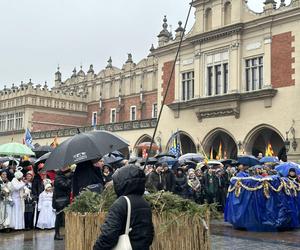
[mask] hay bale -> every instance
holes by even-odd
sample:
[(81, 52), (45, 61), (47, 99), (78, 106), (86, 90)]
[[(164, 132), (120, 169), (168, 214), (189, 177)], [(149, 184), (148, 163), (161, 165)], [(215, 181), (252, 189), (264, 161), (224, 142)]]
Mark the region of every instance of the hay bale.
[[(209, 226), (209, 211), (207, 211), (205, 221), (199, 217), (193, 217), (189, 215), (176, 216), (168, 214), (161, 214), (153, 213), (153, 220), (155, 231), (155, 237), (151, 249), (156, 250), (176, 249), (177, 250), (210, 250), (210, 238), (208, 224)], [(65, 230), (66, 234), (66, 250), (91, 250), (96, 240), (100, 233), (100, 227), (103, 223), (105, 219), (105, 213), (89, 213), (83, 214), (71, 212), (66, 212), (66, 226)]]

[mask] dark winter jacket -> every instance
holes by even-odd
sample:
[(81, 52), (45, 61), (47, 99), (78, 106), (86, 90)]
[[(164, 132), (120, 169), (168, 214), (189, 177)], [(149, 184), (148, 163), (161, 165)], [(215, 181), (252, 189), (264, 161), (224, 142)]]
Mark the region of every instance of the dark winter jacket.
[(32, 181), (32, 196), (35, 201), (37, 201), (39, 197), (39, 196), (44, 190), (44, 188), (43, 181), (38, 173), (34, 175), (34, 177)]
[(187, 180), (187, 176), (184, 174), (180, 174), (182, 175), (177, 175), (176, 178), (176, 182), (175, 193), (179, 195), (185, 196), (187, 193), (187, 187), (188, 189)]
[[(70, 196), (72, 184), (72, 180), (71, 182), (72, 177), (71, 176), (67, 177), (63, 172), (58, 172), (56, 176), (56, 178), (54, 182), (54, 187), (53, 200), (52, 204), (53, 208), (57, 210), (58, 211), (62, 210), (65, 207), (70, 203)], [(65, 199), (65, 203), (64, 201)]]
[(152, 171), (147, 178), (147, 182), (146, 186), (148, 191), (151, 191), (156, 192), (164, 189), (165, 184), (164, 183), (164, 179), (165, 179), (162, 174), (163, 173), (159, 174), (155, 171)]
[(144, 200), (143, 195), (145, 188), (145, 175), (142, 170), (135, 166), (131, 165), (132, 166), (121, 167), (113, 176), (114, 189), (119, 198), (114, 202), (109, 211), (107, 218), (101, 228), (101, 234), (96, 242), (94, 246), (94, 250), (111, 250), (117, 243), (120, 235), (124, 234), (125, 230), (127, 213), (127, 203), (124, 197), (124, 195), (128, 197), (131, 203), (131, 211), (130, 228), (132, 229), (129, 234), (131, 244), (133, 250), (148, 250), (152, 242), (154, 235), (154, 230), (152, 222), (152, 215), (150, 205)]
[(175, 190), (176, 183), (176, 179), (174, 173), (170, 170), (168, 170), (163, 173), (164, 181), (165, 182), (164, 185), (165, 185), (164, 188), (165, 191), (174, 192)]
[(203, 180), (204, 181), (204, 185), (205, 193), (208, 195), (216, 195), (216, 194), (218, 190), (218, 179), (215, 174), (208, 175), (210, 174), (206, 173)]
[(99, 168), (94, 167), (91, 161), (87, 161), (89, 162), (78, 163), (73, 178), (73, 192), (74, 196), (78, 195), (80, 191), (90, 185), (95, 184), (100, 184), (104, 186), (102, 174), (101, 169)]

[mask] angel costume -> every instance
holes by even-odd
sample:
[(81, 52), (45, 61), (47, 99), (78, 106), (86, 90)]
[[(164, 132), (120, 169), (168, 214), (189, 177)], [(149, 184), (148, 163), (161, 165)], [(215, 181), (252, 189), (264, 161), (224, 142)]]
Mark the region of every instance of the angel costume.
[(39, 196), (38, 207), (39, 215), (37, 225), (38, 228), (45, 229), (49, 229), (54, 228), (56, 215), (52, 207), (52, 202), (53, 192), (51, 191), (47, 192), (45, 189)]
[(12, 196), (13, 206), (12, 206), (10, 227), (17, 230), (20, 230), (25, 228), (24, 217), (24, 191), (25, 183), (21, 180), (16, 179), (18, 178), (13, 178), (12, 183), (11, 181), (12, 192)]

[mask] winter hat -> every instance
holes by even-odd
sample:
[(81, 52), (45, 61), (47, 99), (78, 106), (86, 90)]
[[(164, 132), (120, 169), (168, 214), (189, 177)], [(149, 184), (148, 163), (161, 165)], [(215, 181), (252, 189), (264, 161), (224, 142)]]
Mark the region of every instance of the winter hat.
[(52, 185), (49, 183), (48, 182), (45, 186), (45, 190), (49, 189), (47, 188), (52, 188)]
[(16, 171), (14, 174), (15, 178), (20, 179), (23, 177), (23, 173), (20, 171)]

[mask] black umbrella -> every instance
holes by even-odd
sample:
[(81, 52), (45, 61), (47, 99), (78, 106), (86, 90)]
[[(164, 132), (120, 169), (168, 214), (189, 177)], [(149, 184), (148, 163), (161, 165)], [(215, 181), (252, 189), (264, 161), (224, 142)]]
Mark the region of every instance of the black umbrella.
[(108, 154), (111, 155), (118, 157), (122, 157), (124, 160), (125, 157), (123, 153), (117, 150), (115, 151), (114, 151)]
[(128, 147), (128, 143), (122, 138), (110, 132), (104, 131), (91, 131), (93, 132), (81, 133), (77, 134), (63, 142), (58, 147), (54, 149), (50, 156), (45, 163), (45, 169), (49, 170), (53, 170), (59, 168), (72, 164), (78, 164), (78, 163), (101, 158), (105, 155), (116, 150), (119, 150), (123, 148)]
[(165, 157), (169, 157), (176, 158), (176, 156), (172, 154), (168, 153), (161, 153), (156, 155), (155, 154), (155, 158), (159, 159), (160, 158)]
[(51, 153), (52, 152), (49, 152), (45, 154), (39, 158), (35, 161), (34, 165), (39, 165), (41, 163), (45, 163), (46, 161), (49, 157)]
[(19, 162), (20, 161), (13, 157), (0, 157), (0, 163), (3, 163), (9, 161)]
[(238, 165), (238, 162), (236, 160), (232, 159), (223, 159), (219, 161), (225, 166), (228, 165), (232, 165), (233, 166)]
[[(147, 163), (148, 165), (152, 165), (156, 164), (158, 160), (157, 159), (153, 157), (149, 157)], [(145, 165), (146, 159), (144, 158), (139, 161), (142, 166)]]
[(117, 156), (113, 155), (115, 154), (110, 153), (108, 154), (104, 156), (103, 156), (102, 160), (103, 160), (105, 164), (112, 165), (120, 162), (125, 159), (123, 158), (125, 157)]
[(45, 154), (49, 152), (51, 152), (55, 149), (50, 146), (46, 145), (44, 146), (39, 146), (33, 149), (33, 151), (36, 155), (37, 158), (39, 158)]

